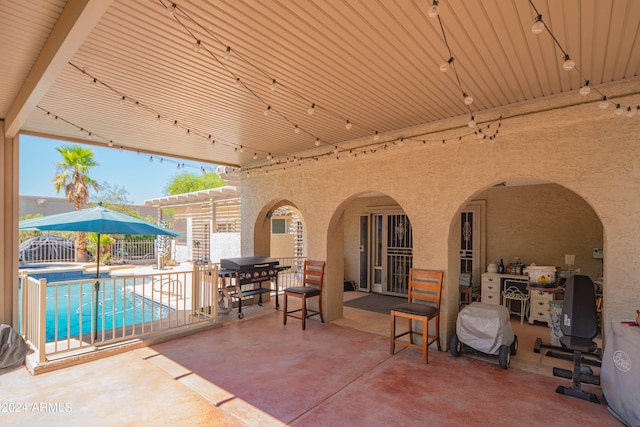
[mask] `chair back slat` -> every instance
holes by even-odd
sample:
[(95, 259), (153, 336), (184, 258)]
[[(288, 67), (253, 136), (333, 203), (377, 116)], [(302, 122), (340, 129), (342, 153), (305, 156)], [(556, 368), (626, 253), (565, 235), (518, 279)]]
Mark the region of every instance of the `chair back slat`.
[(322, 289), (324, 273), (325, 263), (326, 262), (322, 261), (306, 260), (304, 264), (303, 281), (303, 285), (315, 286)]
[(409, 281), (408, 298), (409, 302), (423, 302), (432, 304), (439, 308), (440, 305), (441, 294), (443, 275), (443, 271), (438, 271), (417, 269), (411, 268), (409, 275)]

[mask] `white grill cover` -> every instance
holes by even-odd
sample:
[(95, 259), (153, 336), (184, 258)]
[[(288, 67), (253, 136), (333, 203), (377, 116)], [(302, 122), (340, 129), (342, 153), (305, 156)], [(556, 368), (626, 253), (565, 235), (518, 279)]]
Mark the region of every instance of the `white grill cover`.
[(501, 345), (506, 345), (510, 346), (514, 340), (514, 333), (511, 326), (509, 313), (505, 306), (475, 302), (465, 307), (459, 312), (457, 320), (456, 330), (459, 341), (471, 347), (476, 350), (489, 354), (498, 354)]

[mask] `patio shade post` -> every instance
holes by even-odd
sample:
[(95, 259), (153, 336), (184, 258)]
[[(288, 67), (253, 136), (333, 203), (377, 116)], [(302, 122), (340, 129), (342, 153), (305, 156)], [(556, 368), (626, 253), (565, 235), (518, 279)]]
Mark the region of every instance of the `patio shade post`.
[(98, 330), (98, 308), (99, 304), (98, 303), (100, 287), (99, 276), (100, 254), (100, 232), (97, 235), (97, 247), (96, 280), (94, 285), (95, 293), (95, 307), (94, 330), (94, 340), (97, 340)]

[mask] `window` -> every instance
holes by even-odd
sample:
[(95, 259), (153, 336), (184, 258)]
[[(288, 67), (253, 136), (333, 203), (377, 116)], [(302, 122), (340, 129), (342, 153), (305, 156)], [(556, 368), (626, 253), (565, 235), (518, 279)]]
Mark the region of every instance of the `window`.
[(278, 219), (275, 218), (271, 219), (271, 233), (274, 234), (287, 234), (287, 223), (286, 219)]

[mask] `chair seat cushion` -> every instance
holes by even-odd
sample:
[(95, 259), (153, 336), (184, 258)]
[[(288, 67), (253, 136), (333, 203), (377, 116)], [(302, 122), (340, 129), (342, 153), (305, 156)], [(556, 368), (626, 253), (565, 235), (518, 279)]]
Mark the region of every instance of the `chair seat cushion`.
[(391, 311), (396, 311), (410, 314), (426, 316), (430, 318), (438, 314), (438, 311), (436, 307), (429, 305), (417, 303), (410, 303), (406, 303), (398, 304), (390, 308)]
[(571, 350), (579, 351), (585, 353), (594, 353), (597, 349), (597, 343), (589, 339), (569, 336), (564, 336), (560, 337), (561, 347)]
[(319, 288), (312, 286), (299, 286), (301, 287), (297, 287), (285, 288), (284, 291), (286, 293), (304, 295), (308, 297), (313, 296), (320, 295), (320, 291)]

